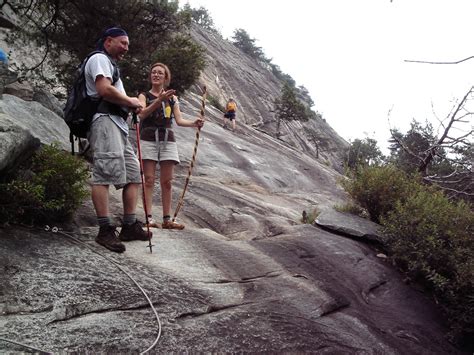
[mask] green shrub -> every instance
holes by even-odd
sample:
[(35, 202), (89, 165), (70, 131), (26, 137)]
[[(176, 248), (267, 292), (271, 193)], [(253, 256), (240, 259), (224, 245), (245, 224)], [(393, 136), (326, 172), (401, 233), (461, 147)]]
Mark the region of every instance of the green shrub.
[(31, 223), (60, 222), (69, 218), (87, 195), (86, 181), (89, 175), (88, 169), (83, 161), (59, 149), (57, 144), (44, 146), (32, 158), (31, 165), (28, 169), (24, 168), (12, 181), (0, 184), (0, 223), (12, 222)]
[(218, 99), (211, 95), (208, 95), (207, 99), (208, 99), (209, 104), (213, 106), (222, 112), (225, 112), (225, 110), (224, 106), (221, 105)]
[(474, 339), (474, 214), (468, 205), (463, 202), (454, 203), (449, 200), (439, 191), (432, 187), (425, 186), (418, 189), (404, 201), (398, 201), (395, 205), (393, 210), (382, 219), (384, 233), (388, 239), (388, 246), (396, 263), (406, 272), (411, 279), (423, 284), (430, 290), (448, 317), (451, 328), (450, 335), (461, 343), (463, 339)]
[(371, 219), (382, 224), (384, 233), (387, 239), (387, 247), (394, 261), (412, 280), (424, 286), (435, 299), (446, 315), (451, 329), (449, 336), (460, 346), (473, 350), (474, 328), (474, 215), (471, 206), (464, 202), (452, 202), (437, 187), (424, 184), (415, 176), (408, 176), (400, 170), (392, 166), (359, 167), (354, 173), (353, 179), (346, 179), (340, 183), (356, 202), (369, 213)]
[(404, 200), (410, 192), (416, 189), (419, 184), (414, 178), (410, 178), (401, 171), (392, 166), (368, 166), (362, 167), (355, 171), (352, 179), (345, 179), (340, 182), (343, 187), (349, 194), (361, 207), (367, 211), (372, 221), (379, 223), (380, 217), (386, 215), (394, 206), (396, 201), (400, 199)]
[(346, 203), (348, 204), (339, 205), (335, 205), (334, 208), (336, 211), (341, 212), (349, 213), (363, 218), (368, 218), (368, 214), (367, 211), (357, 204), (353, 203)]

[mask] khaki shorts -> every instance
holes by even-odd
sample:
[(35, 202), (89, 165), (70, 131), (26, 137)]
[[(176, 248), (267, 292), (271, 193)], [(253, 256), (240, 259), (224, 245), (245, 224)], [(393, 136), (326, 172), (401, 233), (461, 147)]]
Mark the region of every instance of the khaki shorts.
[(88, 137), (93, 154), (92, 184), (97, 185), (113, 185), (118, 189), (122, 188), (129, 183), (141, 183), (140, 167), (138, 159), (126, 135), (111, 119), (109, 115), (104, 115), (96, 119), (92, 124)]
[(143, 160), (151, 160), (159, 162), (164, 161), (174, 161), (176, 164), (180, 163), (177, 146), (176, 142), (169, 141), (165, 142), (161, 140), (158, 145), (156, 141), (148, 141), (140, 140), (141, 152)]

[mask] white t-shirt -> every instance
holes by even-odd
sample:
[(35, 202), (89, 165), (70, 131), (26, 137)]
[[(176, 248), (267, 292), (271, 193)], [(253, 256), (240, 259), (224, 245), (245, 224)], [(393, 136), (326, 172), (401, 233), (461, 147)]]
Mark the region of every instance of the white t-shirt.
[[(90, 97), (98, 98), (99, 96), (96, 89), (95, 81), (98, 76), (103, 76), (113, 81), (113, 77), (114, 67), (109, 58), (105, 54), (97, 53), (90, 57), (87, 62), (85, 68), (86, 87), (87, 93)], [(114, 122), (124, 133), (128, 135), (128, 125), (122, 117), (115, 115), (109, 115)], [(119, 91), (124, 94), (126, 94), (123, 84), (120, 77), (113, 86)], [(104, 113), (96, 113), (93, 117), (93, 121), (99, 117), (105, 115)]]

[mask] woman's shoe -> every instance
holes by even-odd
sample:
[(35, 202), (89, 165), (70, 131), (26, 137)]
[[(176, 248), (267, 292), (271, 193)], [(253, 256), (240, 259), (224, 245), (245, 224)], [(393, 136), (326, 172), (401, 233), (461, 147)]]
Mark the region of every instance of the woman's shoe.
[(161, 228), (161, 225), (152, 218), (148, 218), (148, 227), (151, 228)]
[(174, 222), (170, 220), (165, 220), (167, 221), (163, 221), (162, 225), (162, 229), (174, 229), (181, 230), (185, 228), (185, 226), (181, 224)]

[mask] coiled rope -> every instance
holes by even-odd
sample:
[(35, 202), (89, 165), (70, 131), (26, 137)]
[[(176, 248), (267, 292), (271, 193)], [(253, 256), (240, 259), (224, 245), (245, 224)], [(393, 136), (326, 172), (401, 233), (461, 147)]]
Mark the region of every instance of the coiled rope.
[[(157, 344), (161, 336), (162, 328), (161, 322), (158, 314), (151, 300), (145, 291), (131, 275), (127, 271), (123, 269), (119, 263), (94, 249), (90, 246), (72, 235), (62, 231), (57, 227), (52, 227), (46, 226), (44, 231), (49, 231), (63, 235), (81, 245), (86, 246), (90, 250), (96, 254), (102, 257), (113, 264), (131, 280), (142, 293), (148, 302), (150, 306), (153, 311), (157, 321), (158, 327), (158, 333), (153, 343), (145, 350), (139, 353), (144, 354), (148, 352), (154, 348)], [(8, 339), (0, 337), (0, 341), (4, 341), (31, 349), (42, 354), (54, 354), (51, 352), (39, 349)]]
[[(184, 203), (184, 196), (188, 186), (196, 158), (199, 141), (201, 127), (198, 127), (196, 132), (195, 145), (194, 143), (193, 155), (188, 169), (188, 173), (185, 182), (181, 195), (176, 207), (172, 221), (174, 222), (181, 208)], [(207, 90), (206, 86), (203, 86), (203, 92), (201, 100), (201, 104), (200, 113), (202, 119), (204, 120), (205, 116), (205, 106), (207, 94)]]

